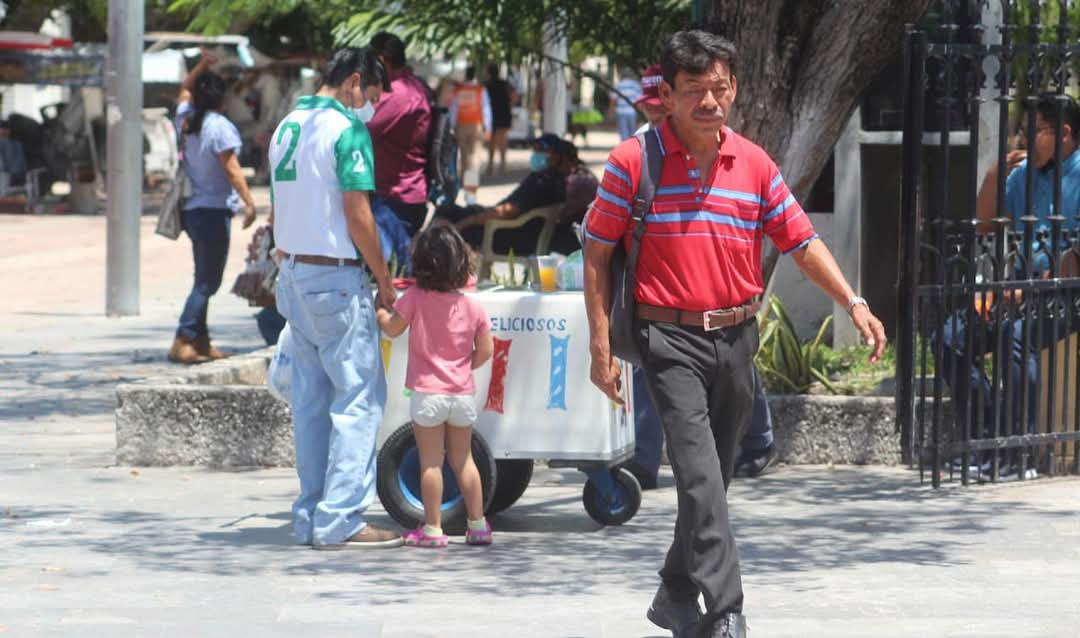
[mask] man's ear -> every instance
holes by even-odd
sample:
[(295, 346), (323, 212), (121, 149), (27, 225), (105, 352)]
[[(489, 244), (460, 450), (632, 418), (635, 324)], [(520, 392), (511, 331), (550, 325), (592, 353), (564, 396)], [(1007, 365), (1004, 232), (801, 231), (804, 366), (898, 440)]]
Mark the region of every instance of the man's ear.
[(673, 107), (673, 87), (665, 80), (661, 80), (658, 86), (658, 93), (662, 103), (667, 111), (670, 112)]

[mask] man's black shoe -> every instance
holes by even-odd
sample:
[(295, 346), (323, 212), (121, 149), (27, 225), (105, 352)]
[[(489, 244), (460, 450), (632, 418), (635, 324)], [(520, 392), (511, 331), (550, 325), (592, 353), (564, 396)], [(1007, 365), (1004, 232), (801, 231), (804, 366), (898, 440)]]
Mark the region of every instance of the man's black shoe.
[(726, 614), (715, 620), (710, 628), (706, 628), (704, 632), (700, 634), (700, 638), (746, 638), (747, 634), (745, 617), (741, 614), (732, 612)]
[(642, 490), (652, 490), (658, 488), (658, 475), (649, 472), (633, 461), (628, 461), (621, 466), (632, 473), (637, 479)]
[(646, 614), (648, 620), (661, 628), (671, 630), (674, 638), (692, 638), (693, 629), (700, 619), (702, 614), (696, 598), (691, 602), (682, 602), (673, 600), (663, 583), (659, 588)]
[(751, 478), (759, 476), (767, 472), (774, 464), (778, 457), (778, 453), (774, 444), (766, 448), (759, 450), (745, 450), (740, 456), (735, 466), (734, 476), (740, 478)]

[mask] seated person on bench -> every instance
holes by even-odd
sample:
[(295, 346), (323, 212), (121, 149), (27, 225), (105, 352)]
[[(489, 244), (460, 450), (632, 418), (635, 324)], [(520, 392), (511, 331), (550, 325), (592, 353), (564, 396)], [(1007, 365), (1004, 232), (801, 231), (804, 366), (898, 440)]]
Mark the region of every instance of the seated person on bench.
[[(533, 144), (534, 152), (530, 162), (532, 170), (510, 195), (494, 206), (489, 207), (474, 205), (465, 207), (450, 205), (439, 208), (435, 215), (454, 223), (468, 243), (475, 248), (480, 247), (483, 236), (483, 225), (490, 219), (511, 219), (535, 209), (566, 201), (567, 193), (567, 178), (579, 170), (586, 170), (578, 160), (576, 146), (553, 134), (547, 133), (536, 139)], [(537, 237), (544, 221), (537, 219), (519, 228), (503, 230), (495, 235), (494, 250), (499, 253), (507, 253), (512, 249), (516, 255), (528, 255), (534, 251)], [(556, 238), (561, 234), (557, 228)]]

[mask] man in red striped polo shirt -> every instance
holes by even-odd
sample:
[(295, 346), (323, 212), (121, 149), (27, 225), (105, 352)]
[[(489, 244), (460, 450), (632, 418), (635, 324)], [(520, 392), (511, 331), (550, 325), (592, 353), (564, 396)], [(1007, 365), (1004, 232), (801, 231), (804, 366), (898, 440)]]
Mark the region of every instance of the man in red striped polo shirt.
[[(660, 96), (670, 117), (647, 135), (657, 135), (663, 166), (642, 239), (636, 275), (637, 331), (647, 383), (662, 419), (677, 486), (679, 507), (674, 539), (660, 573), (662, 582), (648, 613), (650, 620), (681, 638), (704, 636), (744, 637), (742, 582), (725, 497), (740, 440), (750, 421), (753, 392), (753, 357), (759, 344), (755, 316), (764, 287), (760, 268), (762, 243), (766, 235), (836, 302), (846, 305), (854, 323), (873, 350), (870, 359), (876, 363), (886, 343), (883, 326), (845, 280), (836, 263), (765, 151), (724, 125), (736, 95), (735, 48), (727, 39), (702, 31), (675, 33), (662, 51)], [(631, 208), (642, 167), (640, 143), (630, 138), (612, 151), (588, 219), (585, 267), (585, 295), (591, 331), (592, 382), (616, 401), (620, 371), (611, 354), (609, 340), (609, 265), (616, 243), (629, 241), (632, 228)], [(698, 594), (704, 594), (704, 614), (697, 604)]]

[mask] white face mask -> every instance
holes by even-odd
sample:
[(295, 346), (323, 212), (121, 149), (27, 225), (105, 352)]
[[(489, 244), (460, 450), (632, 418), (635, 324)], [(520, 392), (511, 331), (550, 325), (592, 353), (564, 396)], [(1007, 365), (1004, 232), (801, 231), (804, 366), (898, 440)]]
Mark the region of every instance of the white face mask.
[(352, 108), (351, 110), (355, 117), (365, 124), (371, 120), (375, 113), (375, 109), (371, 101), (367, 101), (363, 107), (359, 108)]

